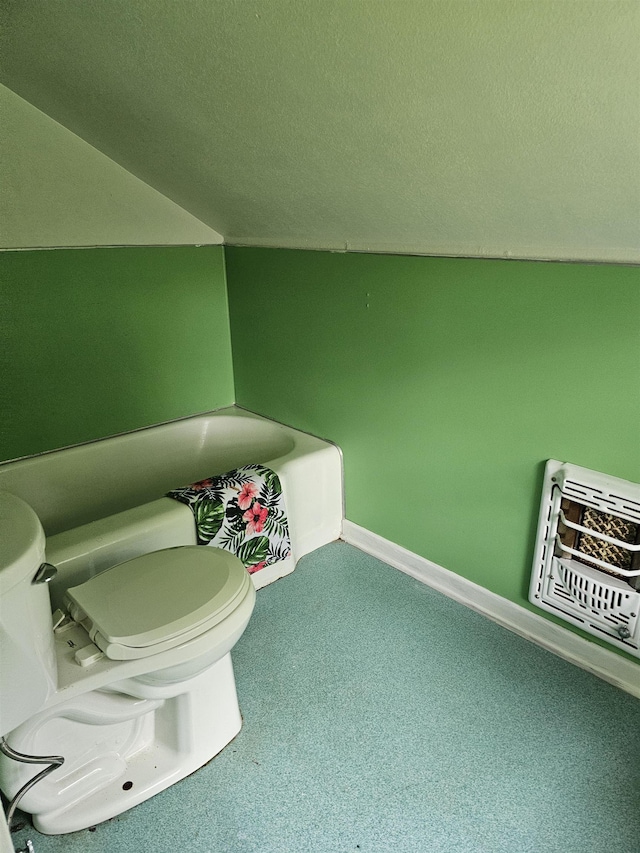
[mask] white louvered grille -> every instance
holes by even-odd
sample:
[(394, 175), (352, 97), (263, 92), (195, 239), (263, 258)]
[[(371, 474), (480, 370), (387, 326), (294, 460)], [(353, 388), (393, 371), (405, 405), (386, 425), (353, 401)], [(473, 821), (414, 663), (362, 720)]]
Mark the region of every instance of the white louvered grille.
[(630, 597), (630, 593), (622, 592), (599, 580), (591, 580), (582, 572), (575, 571), (564, 563), (558, 561), (558, 574), (570, 598), (587, 609), (599, 614), (605, 611), (616, 612), (626, 605)]
[[(562, 491), (568, 497), (574, 497), (577, 502), (594, 507), (604, 512), (617, 513), (628, 517), (640, 524), (640, 502), (614, 493), (614, 490), (608, 491), (591, 487), (587, 483), (568, 478), (562, 480)], [(630, 483), (633, 486), (640, 490), (640, 486)], [(577, 466), (564, 466), (574, 468)]]
[(569, 464), (550, 460), (546, 468), (529, 600), (534, 604), (635, 655), (640, 656), (640, 485), (608, 476)]

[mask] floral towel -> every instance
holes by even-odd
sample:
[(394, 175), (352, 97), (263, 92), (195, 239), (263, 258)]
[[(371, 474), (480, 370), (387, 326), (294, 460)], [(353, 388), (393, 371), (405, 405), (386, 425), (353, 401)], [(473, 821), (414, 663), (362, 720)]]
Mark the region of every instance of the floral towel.
[(195, 519), (198, 544), (222, 548), (238, 556), (249, 572), (253, 573), (290, 556), (291, 550), (288, 523), (280, 481), (276, 473), (265, 466), (253, 464), (173, 490), (167, 495), (191, 507)]

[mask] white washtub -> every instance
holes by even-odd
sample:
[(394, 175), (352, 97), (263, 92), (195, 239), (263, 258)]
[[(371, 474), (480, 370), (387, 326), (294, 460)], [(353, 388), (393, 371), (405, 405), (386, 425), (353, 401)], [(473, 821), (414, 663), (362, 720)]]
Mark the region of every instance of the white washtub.
[[(338, 448), (330, 443), (235, 407), (229, 408), (93, 442), (0, 464), (0, 488), (24, 499), (37, 512), (47, 535), (47, 560), (59, 567), (59, 578), (50, 585), (53, 607), (66, 588), (112, 565), (155, 549), (196, 543), (195, 528), (190, 508), (164, 496), (169, 490), (246, 464), (261, 463), (275, 470), (281, 481), (289, 519), (293, 557), (297, 559), (340, 536), (343, 514), (342, 459)], [(262, 586), (279, 576), (276, 566), (270, 566), (251, 576), (256, 586)]]

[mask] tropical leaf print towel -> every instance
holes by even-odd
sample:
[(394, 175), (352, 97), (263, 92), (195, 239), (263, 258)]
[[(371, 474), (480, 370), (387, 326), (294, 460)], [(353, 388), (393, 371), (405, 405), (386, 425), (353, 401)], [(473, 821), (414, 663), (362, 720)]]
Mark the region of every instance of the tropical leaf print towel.
[(276, 473), (265, 466), (253, 464), (170, 491), (168, 496), (188, 505), (194, 514), (198, 544), (222, 548), (238, 556), (249, 572), (253, 573), (290, 556), (291, 548), (288, 523), (280, 481)]

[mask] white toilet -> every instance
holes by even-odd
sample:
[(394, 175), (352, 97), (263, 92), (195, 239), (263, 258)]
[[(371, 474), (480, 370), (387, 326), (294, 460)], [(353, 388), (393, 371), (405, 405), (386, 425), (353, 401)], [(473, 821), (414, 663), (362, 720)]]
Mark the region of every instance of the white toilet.
[[(255, 602), (255, 588), (239, 559), (224, 551), (202, 546), (181, 546), (148, 553), (101, 572), (66, 592), (67, 615), (59, 610), (52, 616), (47, 580), (55, 571), (44, 562), (45, 536), (37, 515), (24, 501), (0, 491), (0, 734), (14, 751), (37, 756), (60, 755), (65, 762), (27, 792), (18, 807), (32, 814), (35, 828), (49, 835), (84, 829), (127, 810), (196, 770), (218, 753), (239, 732), (241, 725), (230, 652), (248, 624)], [(0, 756), (0, 787), (9, 799), (41, 768)]]

